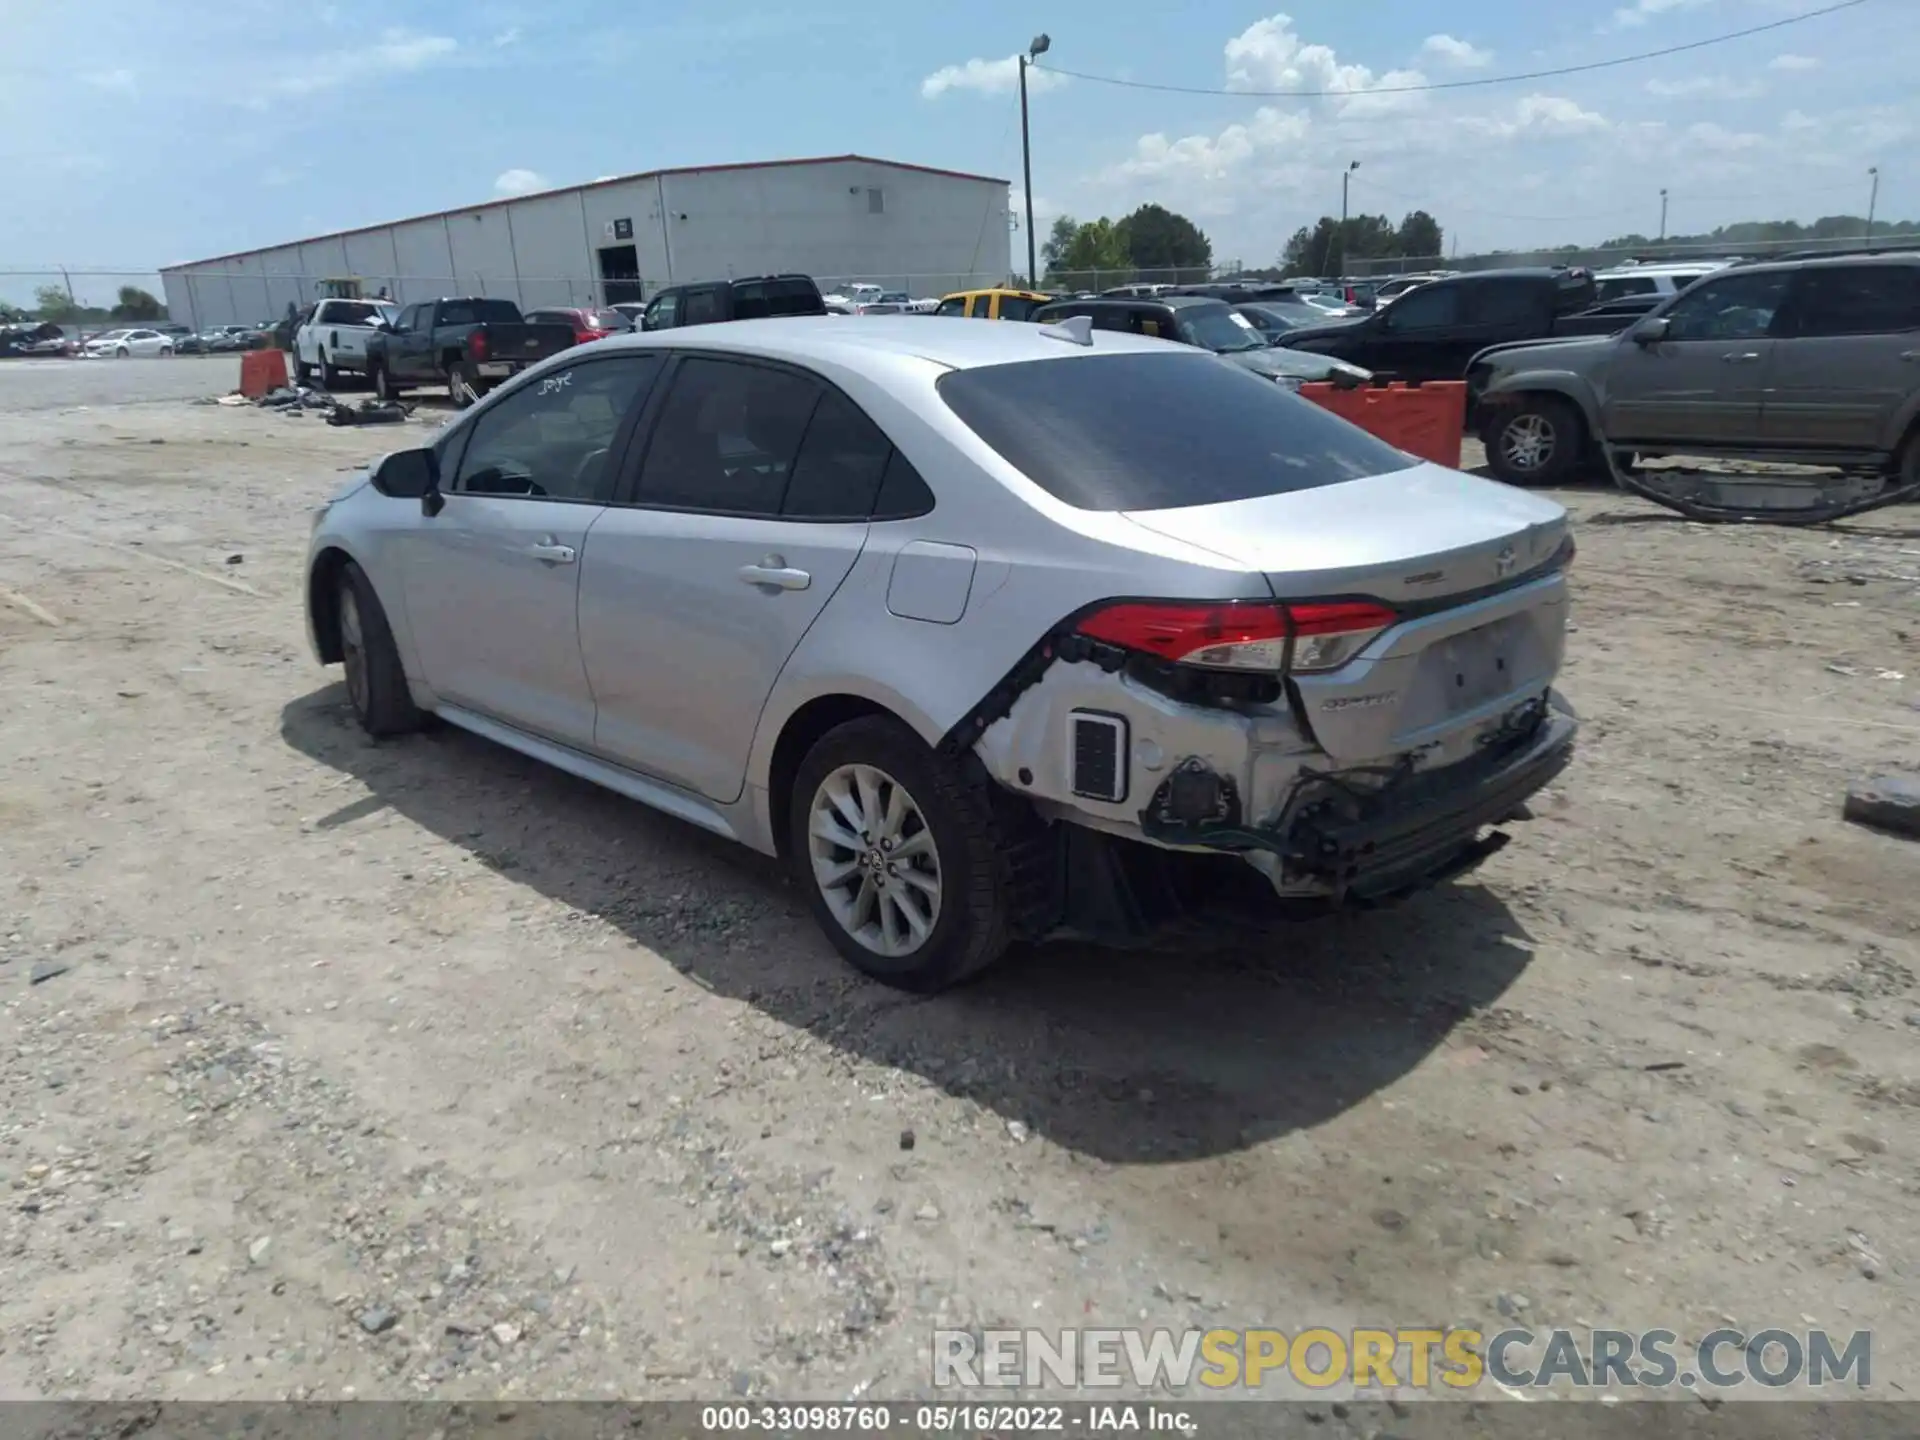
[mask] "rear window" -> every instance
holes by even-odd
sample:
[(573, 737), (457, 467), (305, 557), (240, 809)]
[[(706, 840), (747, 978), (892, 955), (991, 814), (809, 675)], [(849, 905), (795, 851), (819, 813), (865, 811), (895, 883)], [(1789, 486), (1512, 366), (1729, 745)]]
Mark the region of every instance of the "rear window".
[(1056, 498), (1079, 509), (1099, 511), (1153, 510), (1214, 504), (1310, 489), (1411, 467), (1415, 460), (1264, 377), (1208, 355), (1175, 353), (1080, 356), (950, 371), (936, 383), (941, 397), (962, 421), (1009, 463)]
[(381, 308), (370, 302), (337, 301), (327, 303), (323, 311), (326, 322), (344, 325), (369, 325), (384, 317)]

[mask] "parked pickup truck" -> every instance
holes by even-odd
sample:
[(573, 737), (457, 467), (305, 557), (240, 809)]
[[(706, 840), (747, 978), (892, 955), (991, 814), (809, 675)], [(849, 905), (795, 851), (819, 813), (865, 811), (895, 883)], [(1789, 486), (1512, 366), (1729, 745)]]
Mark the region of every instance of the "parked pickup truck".
[(309, 383), (317, 371), (323, 388), (333, 389), (342, 373), (365, 373), (367, 345), (381, 321), (393, 322), (400, 308), (390, 302), (347, 299), (323, 299), (313, 306), (296, 329), (293, 338), (296, 378), (302, 384)]
[(1289, 330), (1285, 335), (1288, 348), (1333, 356), (1385, 377), (1413, 381), (1462, 380), (1472, 358), (1490, 345), (1619, 332), (1633, 322), (1634, 315), (1593, 311), (1595, 287), (1592, 275), (1583, 269), (1533, 268), (1474, 272), (1436, 279), (1410, 291), (1363, 318)]
[(506, 300), (468, 297), (442, 299), (405, 306), (392, 321), (380, 323), (366, 345), (366, 369), (380, 398), (391, 399), (409, 389), (430, 385), (446, 385), (456, 407), (464, 408), (500, 382), (575, 343), (573, 327), (563, 324), (528, 324), (514, 303)]

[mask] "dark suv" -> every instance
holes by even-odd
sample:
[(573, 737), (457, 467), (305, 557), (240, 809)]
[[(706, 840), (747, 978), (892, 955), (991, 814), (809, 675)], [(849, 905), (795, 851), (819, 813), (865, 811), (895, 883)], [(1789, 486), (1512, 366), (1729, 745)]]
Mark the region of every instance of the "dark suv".
[(1920, 250), (1829, 255), (1734, 265), (1698, 280), (1619, 334), (1591, 339), (1495, 347), (1475, 357), (1468, 372), (1469, 389), (1494, 474), (1512, 483), (1551, 484), (1600, 454), (1600, 447), (1647, 458), (1671, 453), (1897, 472), (1903, 485), (1920, 483)]
[(799, 274), (748, 277), (672, 286), (662, 290), (649, 301), (641, 317), (640, 328), (649, 331), (741, 319), (828, 314), (827, 307), (813, 278)]

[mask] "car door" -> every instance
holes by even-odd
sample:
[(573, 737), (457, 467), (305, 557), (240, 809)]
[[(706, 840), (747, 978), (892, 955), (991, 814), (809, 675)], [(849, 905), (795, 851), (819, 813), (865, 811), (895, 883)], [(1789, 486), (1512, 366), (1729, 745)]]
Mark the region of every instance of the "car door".
[(400, 325), (390, 338), (387, 349), (389, 369), (394, 376), (410, 380), (431, 378), (428, 362), (431, 353), (434, 319), (437, 307), (435, 302), (415, 305), (403, 312)]
[(638, 353), (582, 360), (516, 387), (475, 415), (454, 474), (443, 480), (444, 509), (410, 533), (403, 572), (408, 615), (428, 684), (442, 700), (566, 745), (586, 750), (593, 742), (594, 701), (582, 662), (576, 618), (581, 558), (612, 490), (626, 434), (665, 362), (658, 354)]
[(1341, 334), (1339, 344), (1316, 348), (1367, 369), (1401, 379), (1460, 378), (1466, 363), (1463, 358), (1459, 369), (1448, 376), (1434, 373), (1434, 357), (1462, 323), (1464, 285), (1457, 283), (1436, 283), (1412, 292), (1370, 318), (1353, 322), (1351, 332)]
[(680, 302), (679, 325), (692, 326), (722, 322), (729, 318), (727, 311), (727, 298), (721, 285), (702, 285), (690, 287), (683, 292)]
[(1631, 328), (1617, 342), (1602, 379), (1601, 416), (1606, 437), (1615, 445), (1753, 443), (1759, 434), (1767, 368), (1775, 343), (1770, 334), (1793, 272), (1784, 270), (1735, 271), (1700, 283), (1673, 301), (1655, 317), (1667, 322), (1663, 337), (1637, 341)]
[(739, 798), (757, 720), (785, 662), (852, 568), (866, 540), (871, 503), (891, 450), (884, 436), (848, 398), (808, 372), (761, 362), (690, 353), (678, 361), (616, 503), (597, 527), (583, 567), (579, 610), (582, 649), (598, 705), (595, 748), (622, 764), (720, 803)]
[(1875, 451), (1895, 443), (1895, 423), (1904, 416), (1906, 402), (1920, 389), (1920, 268), (1907, 262), (1808, 266), (1794, 286), (1774, 349), (1761, 416), (1761, 436), (1770, 447)]
[(1529, 276), (1508, 276), (1475, 280), (1465, 285), (1459, 326), (1452, 336), (1437, 346), (1432, 358), (1435, 372), (1426, 379), (1462, 379), (1474, 355), (1488, 346), (1512, 342), (1537, 340), (1553, 333), (1554, 284)]
[(957, 295), (943, 298), (937, 306), (934, 312), (936, 316), (949, 317), (964, 317), (966, 312), (967, 297)]

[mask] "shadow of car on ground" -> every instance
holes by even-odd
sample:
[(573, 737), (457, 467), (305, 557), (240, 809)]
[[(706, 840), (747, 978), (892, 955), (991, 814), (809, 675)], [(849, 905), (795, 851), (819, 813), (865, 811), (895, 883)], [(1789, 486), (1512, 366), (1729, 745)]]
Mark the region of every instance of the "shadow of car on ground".
[(521, 884), (614, 927), (711, 991), (737, 999), (867, 1061), (905, 1070), (1072, 1150), (1109, 1163), (1169, 1162), (1213, 1156), (1323, 1123), (1406, 1075), (1474, 1011), (1490, 1004), (1513, 983), (1532, 956), (1528, 934), (1494, 892), (1468, 881), (1431, 892), (1395, 909), (1339, 916), (1167, 951), (1118, 951), (1071, 943), (1019, 948), (974, 983), (929, 999), (900, 994), (852, 972), (819, 934), (803, 899), (777, 862), (452, 727), (378, 744), (360, 732), (337, 683), (286, 704), (280, 733), (292, 749), (364, 784), (369, 793), (315, 822), (329, 830), (389, 809)]

